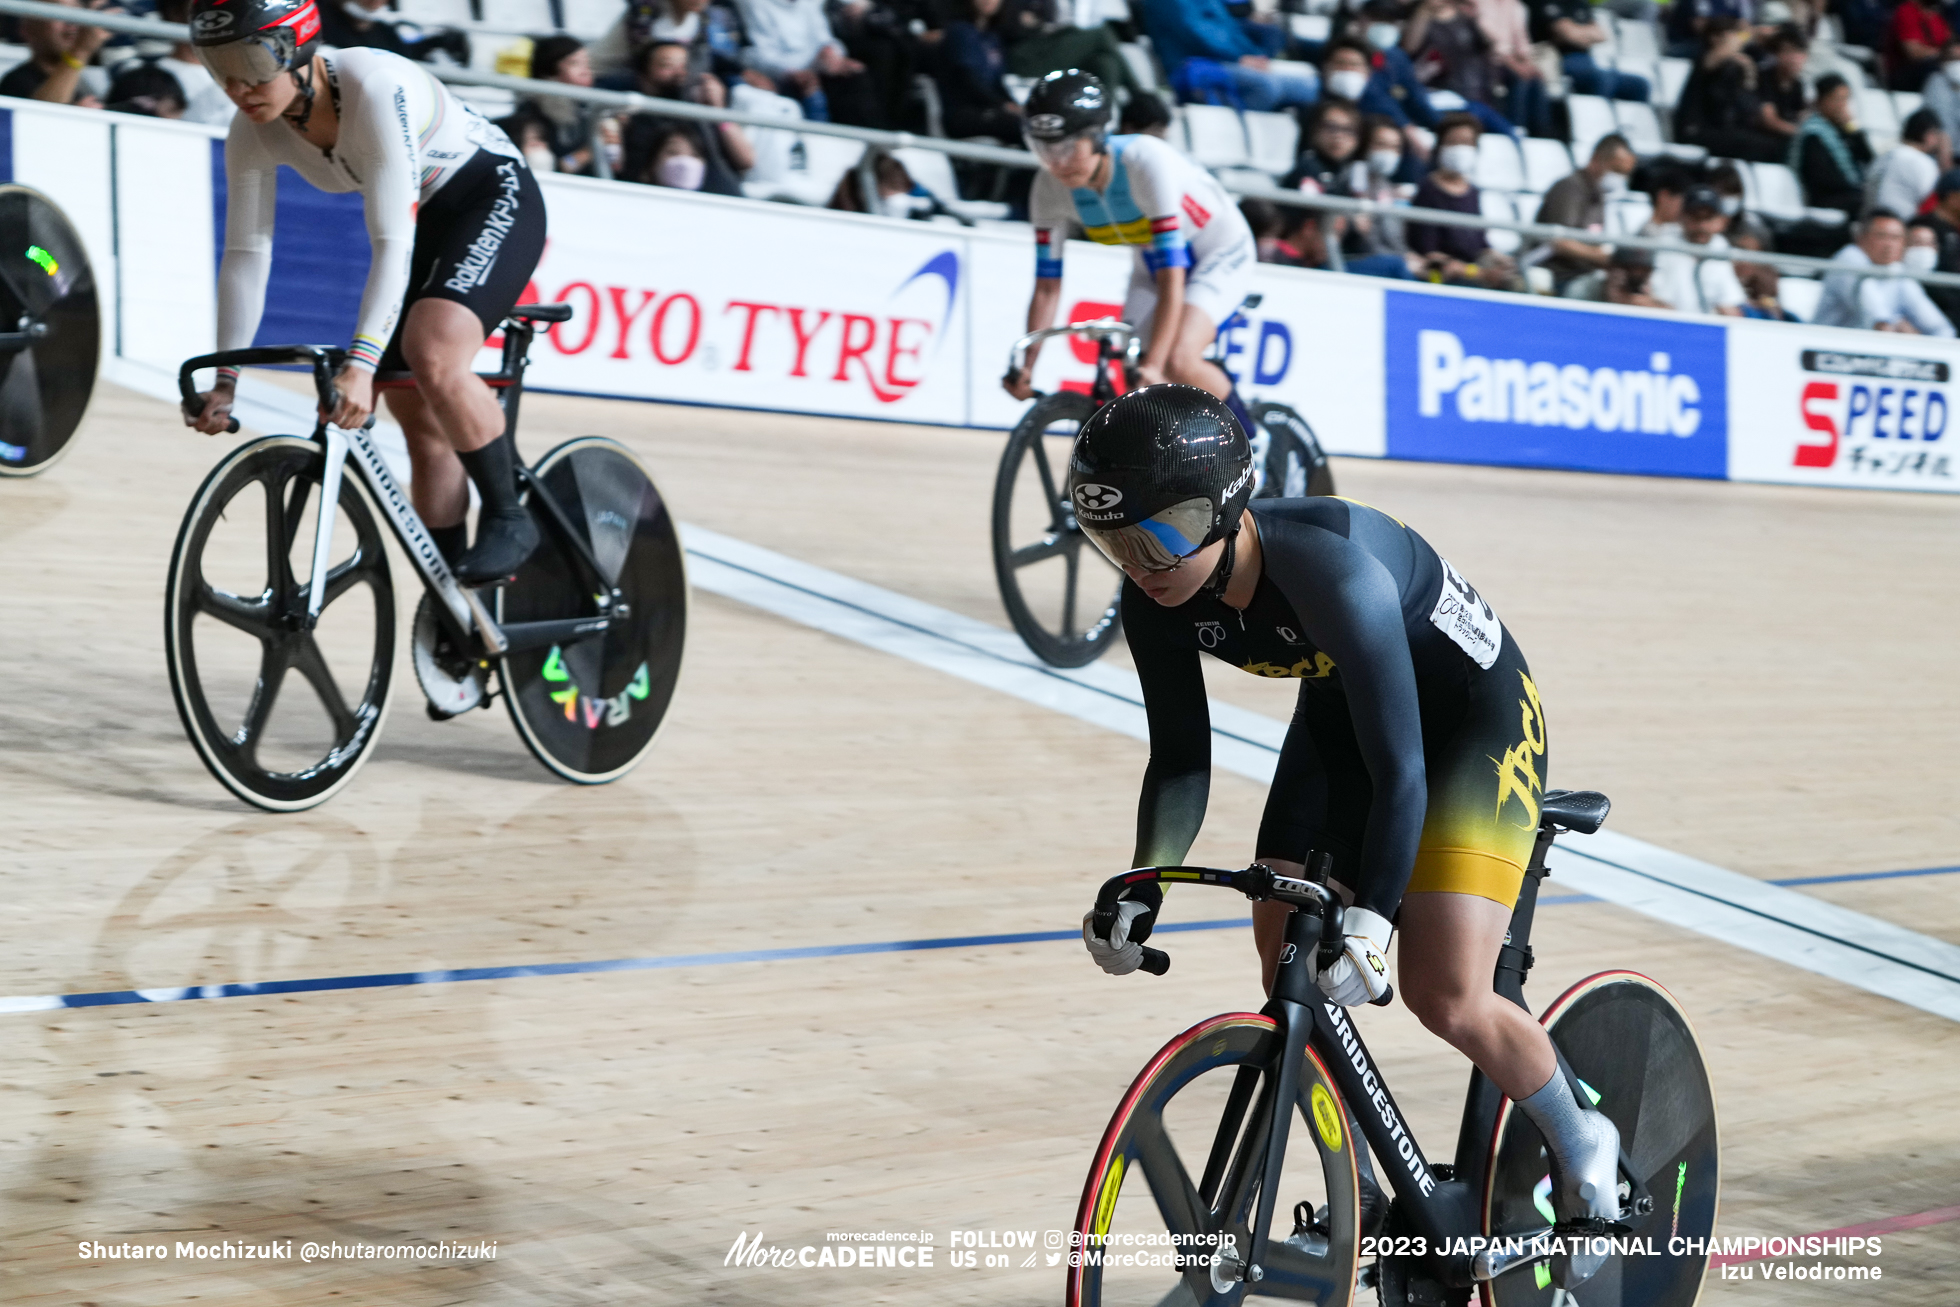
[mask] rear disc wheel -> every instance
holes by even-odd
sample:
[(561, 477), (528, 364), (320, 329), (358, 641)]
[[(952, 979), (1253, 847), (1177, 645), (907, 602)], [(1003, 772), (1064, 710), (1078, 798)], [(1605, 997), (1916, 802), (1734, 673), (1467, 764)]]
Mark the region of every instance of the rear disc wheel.
[(1332, 495), (1336, 493), (1328, 460), (1309, 424), (1291, 406), (1270, 402), (1253, 403), (1250, 410), (1257, 430), (1252, 436), (1255, 455), (1255, 498), (1298, 498), (1310, 495)]
[[(1707, 1253), (1675, 1256), (1668, 1251), (1672, 1238), (1705, 1241), (1713, 1230), (1719, 1193), (1719, 1142), (1715, 1101), (1707, 1071), (1687, 1016), (1662, 986), (1635, 972), (1597, 974), (1573, 986), (1548, 1009), (1541, 1021), (1583, 1085), (1589, 1105), (1608, 1115), (1620, 1132), (1621, 1148), (1652, 1205), (1625, 1218), (1634, 1238), (1651, 1241), (1656, 1255), (1614, 1256), (1572, 1295), (1589, 1307), (1692, 1307), (1702, 1289)], [(1485, 1234), (1495, 1236), (1540, 1230), (1556, 1221), (1543, 1137), (1507, 1099), (1495, 1128), (1485, 1205)], [(1484, 1285), (1484, 1307), (1552, 1307), (1558, 1293), (1542, 1260)]]
[[(687, 618), (688, 590), (681, 544), (669, 509), (639, 460), (623, 444), (601, 437), (581, 437), (554, 448), (530, 471), (571, 521), (608, 583), (618, 588), (627, 610), (603, 634), (504, 657), (498, 673), (513, 722), (528, 748), (548, 770), (574, 783), (603, 784), (630, 772), (651, 748), (679, 680)], [(598, 611), (585, 574), (541, 504), (532, 506), (543, 542), (510, 583), (498, 588), (495, 615), (500, 624), (593, 617)]]
[(88, 406), (96, 376), (101, 333), (97, 292), (82, 241), (60, 210), (38, 192), (18, 185), (0, 185), (0, 334), (26, 337), (0, 347), (0, 476), (30, 476), (47, 469), (63, 456)]

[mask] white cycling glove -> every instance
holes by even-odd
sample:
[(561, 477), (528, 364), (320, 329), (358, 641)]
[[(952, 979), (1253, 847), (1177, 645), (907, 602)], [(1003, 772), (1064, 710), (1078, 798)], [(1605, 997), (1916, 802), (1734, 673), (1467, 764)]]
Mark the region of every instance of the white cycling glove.
[(1381, 997), (1389, 989), (1390, 977), (1386, 954), (1393, 931), (1393, 924), (1372, 910), (1351, 907), (1346, 910), (1343, 920), (1344, 946), (1342, 954), (1332, 965), (1321, 970), (1317, 978), (1320, 989), (1333, 1001), (1344, 1006), (1363, 1005)]
[(1092, 958), (1106, 973), (1119, 976), (1134, 972), (1142, 962), (1142, 944), (1129, 941), (1129, 931), (1137, 918), (1147, 915), (1152, 910), (1150, 905), (1141, 901), (1125, 900), (1116, 904), (1116, 916), (1107, 941), (1097, 938), (1093, 931), (1094, 910), (1084, 915), (1083, 922), (1083, 938)]

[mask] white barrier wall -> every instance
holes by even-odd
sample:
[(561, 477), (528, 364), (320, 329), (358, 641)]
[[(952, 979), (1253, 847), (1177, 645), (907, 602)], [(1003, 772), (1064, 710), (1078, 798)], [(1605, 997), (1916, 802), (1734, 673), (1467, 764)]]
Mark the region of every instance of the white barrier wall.
[[(1246, 395), (1294, 404), (1335, 453), (1820, 485), (1951, 491), (1960, 483), (1948, 446), (1960, 345), (1922, 338), (1642, 311), (1261, 266), (1262, 305), (1225, 327), (1226, 363)], [(1008, 349), (1023, 328), (1034, 256), (1022, 236), (556, 177), (545, 179), (552, 235), (532, 283), (535, 299), (570, 301), (579, 313), (539, 342), (530, 379), (537, 388), (617, 397), (992, 428), (1011, 426), (1023, 408), (998, 389)], [(4, 100), (12, 178), (50, 193), (83, 231), (108, 308), (104, 342), (113, 357), (163, 370), (212, 347), (222, 164), (210, 129)], [(365, 274), (366, 247), (355, 197), (323, 197), (284, 176), (273, 294), (259, 343), (282, 343), (280, 332), (344, 341)], [(1084, 244), (1070, 249), (1062, 304), (1074, 320), (1116, 311), (1129, 276), (1128, 253)], [(1044, 352), (1036, 380), (1043, 389), (1088, 383), (1094, 352), (1057, 341)]]

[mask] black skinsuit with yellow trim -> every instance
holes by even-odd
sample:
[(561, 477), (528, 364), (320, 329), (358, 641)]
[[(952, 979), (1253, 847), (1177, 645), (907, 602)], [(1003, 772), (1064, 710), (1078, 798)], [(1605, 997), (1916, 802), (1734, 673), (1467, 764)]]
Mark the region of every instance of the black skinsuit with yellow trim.
[(1163, 608), (1127, 581), (1122, 591), (1122, 620), (1145, 695), (1152, 752), (1140, 800), (1136, 866), (1182, 863), (1203, 821), (1210, 774), (1210, 722), (1199, 655), (1209, 654), (1256, 675), (1299, 678), (1302, 684), (1258, 833), (1257, 856), (1302, 861), (1309, 849), (1333, 855), (1335, 879), (1354, 889), (1356, 903), (1393, 919), (1405, 892), (1456, 891), (1513, 905), (1535, 837), (1547, 765), (1545, 715), (1522, 653), (1486, 603), (1415, 532), (1377, 509), (1335, 498), (1252, 501), (1264, 561), (1253, 599), (1243, 613), (1205, 592), (1178, 608)]

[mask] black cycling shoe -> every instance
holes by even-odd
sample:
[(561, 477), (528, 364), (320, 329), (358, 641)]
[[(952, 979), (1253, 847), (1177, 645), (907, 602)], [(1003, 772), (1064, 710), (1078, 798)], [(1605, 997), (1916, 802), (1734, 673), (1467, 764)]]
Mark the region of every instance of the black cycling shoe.
[(479, 519), (476, 542), (456, 563), (454, 570), (459, 582), (468, 586), (500, 584), (510, 579), (540, 544), (540, 533), (529, 513), (520, 509), (513, 514), (493, 515), (487, 513)]

